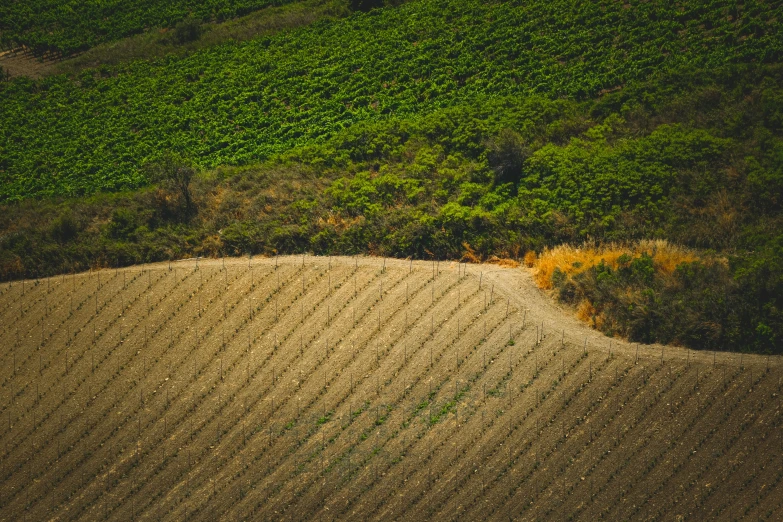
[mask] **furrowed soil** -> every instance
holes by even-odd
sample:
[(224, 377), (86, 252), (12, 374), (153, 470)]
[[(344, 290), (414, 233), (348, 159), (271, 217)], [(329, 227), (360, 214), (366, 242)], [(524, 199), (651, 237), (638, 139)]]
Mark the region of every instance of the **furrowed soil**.
[(783, 515), (783, 427), (781, 423), (781, 359), (736, 354), (693, 352), (670, 346), (641, 346), (607, 338), (588, 328), (535, 287), (528, 269), (368, 258), (325, 258), (304, 256), (267, 259), (194, 260), (4, 284), (0, 290), (0, 520), (216, 520), (259, 519), (282, 520), (687, 520), (780, 520)]

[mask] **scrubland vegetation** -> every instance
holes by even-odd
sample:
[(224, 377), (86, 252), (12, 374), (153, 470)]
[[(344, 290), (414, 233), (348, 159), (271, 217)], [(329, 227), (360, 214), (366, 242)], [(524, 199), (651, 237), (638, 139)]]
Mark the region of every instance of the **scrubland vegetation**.
[[(774, 100), (781, 96), (779, 67), (738, 66), (718, 73), (703, 71), (666, 76), (633, 92), (619, 91), (589, 102), (510, 97), (438, 110), (425, 116), (356, 124), (322, 143), (299, 147), (265, 162), (243, 167), (224, 167), (198, 175), (189, 188), (195, 211), (187, 211), (182, 191), (167, 186), (91, 197), (10, 204), (3, 216), (4, 246), (0, 260), (4, 278), (81, 270), (93, 264), (116, 266), (182, 257), (307, 252), (450, 258), (515, 257), (563, 244), (626, 244), (637, 259), (643, 251), (631, 249), (638, 242), (657, 238), (689, 250), (681, 270), (656, 271), (628, 282), (613, 276), (611, 289), (598, 294), (583, 285), (599, 276), (595, 270), (556, 281), (566, 288), (557, 295), (579, 306), (584, 300), (601, 313), (587, 313), (606, 332), (646, 342), (659, 340), (708, 349), (780, 350), (782, 280), (779, 205), (783, 191), (777, 158), (780, 141)], [(640, 91), (650, 94), (645, 104), (630, 103)]]

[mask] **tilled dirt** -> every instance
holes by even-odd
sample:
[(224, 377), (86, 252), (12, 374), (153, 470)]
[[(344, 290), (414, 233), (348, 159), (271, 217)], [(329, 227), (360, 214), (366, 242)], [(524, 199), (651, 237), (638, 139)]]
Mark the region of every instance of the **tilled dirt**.
[(276, 259), (194, 260), (64, 276), (0, 287), (0, 385), (1, 519), (116, 520), (312, 519), (573, 520), (779, 519), (783, 511), (780, 359), (631, 344), (595, 333), (536, 288), (527, 269), (372, 258), (328, 258), (293, 256)]

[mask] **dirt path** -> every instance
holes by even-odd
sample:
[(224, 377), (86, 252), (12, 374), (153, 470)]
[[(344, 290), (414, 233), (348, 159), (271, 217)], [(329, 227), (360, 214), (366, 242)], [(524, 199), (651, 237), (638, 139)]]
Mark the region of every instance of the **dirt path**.
[(515, 269), (501, 268), (490, 265), (470, 265), (469, 271), (482, 271), (489, 281), (497, 284), (501, 292), (519, 306), (528, 308), (533, 321), (538, 325), (543, 321), (546, 335), (553, 335), (564, 332), (566, 339), (570, 338), (572, 343), (582, 346), (586, 337), (589, 348), (608, 352), (611, 340), (611, 350), (626, 357), (636, 358), (638, 345), (638, 357), (650, 360), (661, 357), (662, 348), (665, 359), (678, 360), (685, 362), (697, 360), (703, 363), (712, 363), (714, 358), (716, 364), (734, 364), (753, 365), (767, 365), (766, 356), (744, 355), (728, 352), (707, 352), (657, 344), (630, 343), (621, 339), (612, 339), (590, 327), (578, 319), (572, 310), (558, 303), (544, 291), (538, 288), (534, 282), (532, 269), (522, 268)]

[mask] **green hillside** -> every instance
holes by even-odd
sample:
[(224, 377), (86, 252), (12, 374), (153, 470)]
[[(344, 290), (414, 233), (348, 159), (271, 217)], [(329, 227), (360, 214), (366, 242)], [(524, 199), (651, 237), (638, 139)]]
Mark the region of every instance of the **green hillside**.
[(287, 0), (168, 0), (69, 0), (65, 1), (41, 0), (27, 0), (23, 2), (4, 2), (0, 7), (0, 48), (24, 45), (32, 49), (34, 53), (57, 52), (67, 55), (84, 50), (104, 42), (112, 41), (153, 28), (170, 27), (189, 16), (202, 20), (221, 20), (241, 15), (267, 6), (284, 4)]
[(424, 0), (240, 44), (226, 44), (185, 57), (86, 72), (77, 78), (54, 77), (36, 82), (17, 80), (1, 87), (0, 118), (0, 201), (36, 196), (75, 195), (137, 187), (146, 183), (139, 167), (169, 149), (193, 157), (201, 167), (246, 164), (330, 135), (357, 122), (430, 112), (436, 108), (502, 95), (538, 93), (553, 97), (585, 98), (678, 67), (709, 69), (730, 63), (775, 62), (783, 55), (783, 25), (773, 23), (783, 8), (762, 4), (737, 10), (732, 3), (685, 2), (675, 9), (667, 2), (647, 2), (627, 6), (617, 2), (502, 2)]

